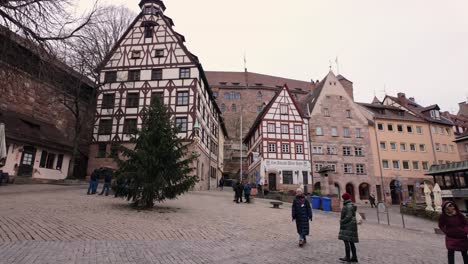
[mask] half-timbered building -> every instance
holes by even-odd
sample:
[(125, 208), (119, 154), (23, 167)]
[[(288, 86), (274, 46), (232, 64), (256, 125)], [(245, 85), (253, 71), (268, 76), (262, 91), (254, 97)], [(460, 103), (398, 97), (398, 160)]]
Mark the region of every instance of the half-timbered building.
[(216, 103), (198, 58), (187, 49), (184, 36), (175, 31), (173, 20), (163, 14), (166, 7), (161, 0), (142, 0), (139, 4), (142, 10), (103, 62), (100, 68), (100, 77), (101, 87), (97, 100), (97, 110), (95, 116), (95, 124), (89, 171), (101, 166), (116, 166), (109, 157), (112, 144), (128, 144), (131, 132), (141, 127), (144, 113), (153, 100), (161, 100), (169, 109), (173, 116), (175, 124), (180, 127), (179, 136), (193, 143), (189, 150), (200, 155), (195, 166), (200, 181), (195, 189), (204, 190), (216, 185), (217, 180), (221, 175), (219, 149), (223, 147), (219, 143), (219, 137), (226, 136), (226, 131), (222, 123), (221, 113)]
[(272, 99), (259, 115), (253, 125), (244, 139), (244, 142), (248, 148), (247, 156), (249, 169), (248, 170), (249, 180), (265, 183), (270, 191), (283, 190), (281, 191), (294, 190), (299, 186), (306, 187), (311, 191), (311, 170), (309, 146), (308, 117), (304, 115), (298, 107), (286, 84)]

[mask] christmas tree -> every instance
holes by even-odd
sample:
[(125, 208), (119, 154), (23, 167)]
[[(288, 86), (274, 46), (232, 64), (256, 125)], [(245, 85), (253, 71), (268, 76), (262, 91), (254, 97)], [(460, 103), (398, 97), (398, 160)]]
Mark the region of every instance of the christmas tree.
[(167, 199), (174, 199), (194, 187), (198, 179), (195, 175), (189, 175), (194, 169), (190, 167), (196, 156), (187, 153), (190, 142), (185, 141), (177, 136), (179, 129), (171, 120), (171, 115), (166, 107), (158, 100), (154, 100), (150, 108), (146, 110), (143, 120), (143, 124), (141, 130), (134, 131), (131, 142), (135, 145), (133, 149), (122, 146), (119, 147), (120, 155), (116, 155), (115, 159), (119, 166), (119, 168), (116, 173), (118, 182), (125, 184), (125, 191), (123, 195), (127, 200), (131, 201), (135, 207), (142, 208), (152, 208), (155, 201), (161, 202)]

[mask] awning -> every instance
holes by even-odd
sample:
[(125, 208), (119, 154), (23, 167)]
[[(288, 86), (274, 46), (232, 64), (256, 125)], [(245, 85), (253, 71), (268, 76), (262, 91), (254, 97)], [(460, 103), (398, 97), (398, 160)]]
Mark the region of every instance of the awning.
[(468, 171), (468, 159), (467, 161), (455, 162), (446, 164), (436, 165), (432, 165), (429, 172), (424, 175), (441, 175), (445, 174), (458, 172), (463, 171)]

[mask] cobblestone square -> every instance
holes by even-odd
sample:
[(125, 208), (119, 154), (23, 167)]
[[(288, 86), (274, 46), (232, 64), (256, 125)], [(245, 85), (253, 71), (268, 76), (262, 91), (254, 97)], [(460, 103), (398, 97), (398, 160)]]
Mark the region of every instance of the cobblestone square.
[[(83, 186), (23, 185), (0, 187), (0, 263), (28, 264), (33, 263), (84, 263), (88, 264), (143, 263), (341, 263), (338, 258), (344, 256), (344, 245), (337, 239), (338, 229), (338, 214), (314, 211), (314, 219), (311, 226), (311, 234), (305, 247), (298, 248), (295, 225), (291, 221), (290, 204), (284, 204), (282, 209), (272, 209), (267, 200), (256, 199), (253, 204), (236, 204), (232, 202), (232, 193), (228, 191), (194, 192), (160, 205), (157, 210), (135, 212), (129, 208), (124, 200), (107, 196), (88, 196)], [(369, 221), (359, 227), (361, 241), (357, 246), (360, 263), (446, 263), (445, 237), (425, 231), (406, 230), (399, 227), (380, 225)], [(463, 263), (458, 255), (456, 263)]]

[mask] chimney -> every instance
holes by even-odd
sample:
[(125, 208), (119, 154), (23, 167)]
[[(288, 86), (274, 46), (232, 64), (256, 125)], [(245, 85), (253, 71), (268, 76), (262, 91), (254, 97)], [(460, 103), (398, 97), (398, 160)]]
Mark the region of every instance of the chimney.
[(406, 98), (406, 97), (405, 93), (400, 92), (400, 93), (397, 94), (398, 98)]
[(414, 97), (410, 97), (409, 99), (410, 101), (415, 102), (415, 98)]

